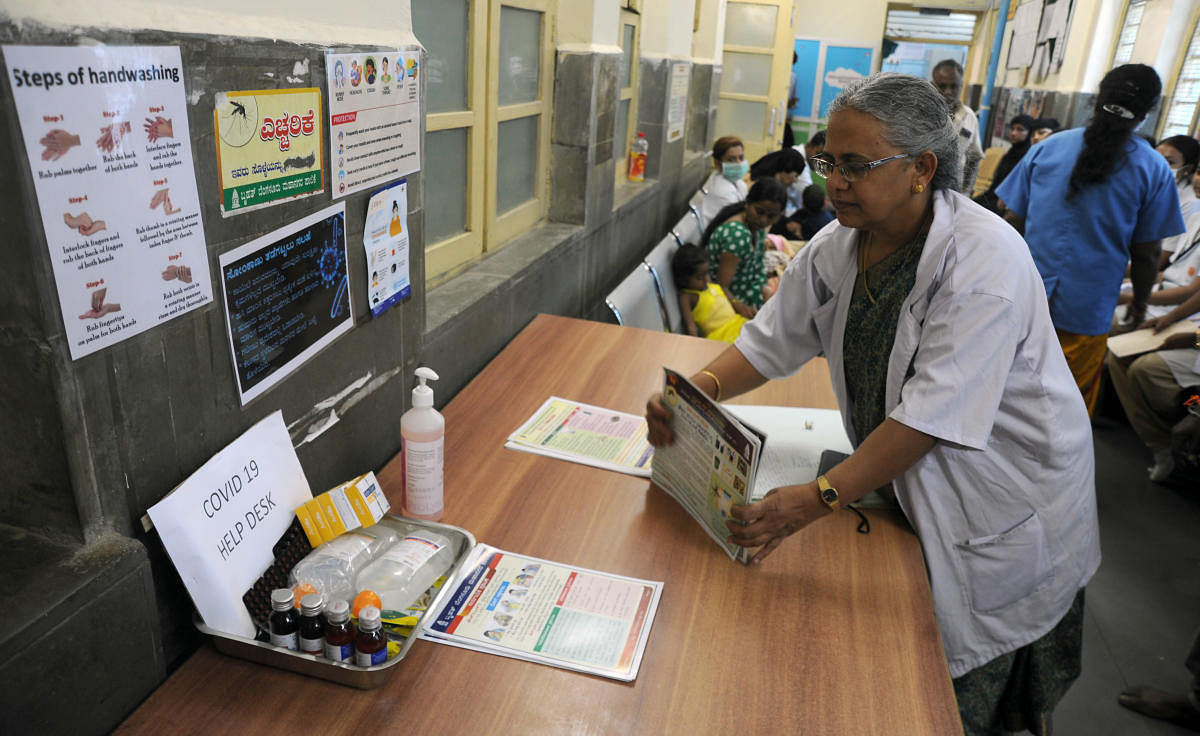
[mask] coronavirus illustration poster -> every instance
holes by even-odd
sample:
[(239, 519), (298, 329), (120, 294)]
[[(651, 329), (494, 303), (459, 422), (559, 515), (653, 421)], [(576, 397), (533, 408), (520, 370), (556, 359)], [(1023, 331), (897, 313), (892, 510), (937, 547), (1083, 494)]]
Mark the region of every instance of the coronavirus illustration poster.
[(225, 217), (323, 191), (325, 183), (322, 166), (322, 116), (320, 90), (316, 88), (221, 92), (216, 95), (214, 111), (222, 213)]
[(218, 256), (233, 365), (242, 404), (265, 392), (353, 327), (346, 255), (345, 206), (340, 202)]
[(212, 301), (212, 289), (191, 148), (180, 50), (173, 46), (125, 47), (3, 46), (3, 50), (41, 215), (64, 323), (64, 334), (72, 359), (79, 359)]

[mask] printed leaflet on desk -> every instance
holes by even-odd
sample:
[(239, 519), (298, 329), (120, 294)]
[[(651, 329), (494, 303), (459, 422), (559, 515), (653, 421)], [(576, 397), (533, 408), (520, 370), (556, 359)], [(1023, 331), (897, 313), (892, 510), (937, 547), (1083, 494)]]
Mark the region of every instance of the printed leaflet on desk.
[(551, 397), (534, 414), (527, 422), (510, 435), (505, 447), (644, 477), (650, 477), (650, 464), (653, 451), (647, 440), (647, 425), (644, 417)]
[(448, 601), (428, 618), (420, 637), (438, 642), (626, 681), (635, 680), (662, 592), (662, 583), (609, 574), (517, 555), (482, 544), (474, 549), (455, 580)]

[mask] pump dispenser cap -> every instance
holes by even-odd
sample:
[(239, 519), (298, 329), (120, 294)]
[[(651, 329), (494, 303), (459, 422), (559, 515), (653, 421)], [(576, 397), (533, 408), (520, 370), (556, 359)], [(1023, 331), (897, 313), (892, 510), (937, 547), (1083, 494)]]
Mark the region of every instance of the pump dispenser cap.
[(417, 368), (415, 373), (418, 378), (419, 383), (412, 391), (412, 405), (414, 408), (433, 407), (433, 390), (426, 384), (426, 380), (438, 380), (438, 375), (431, 369), (423, 366)]

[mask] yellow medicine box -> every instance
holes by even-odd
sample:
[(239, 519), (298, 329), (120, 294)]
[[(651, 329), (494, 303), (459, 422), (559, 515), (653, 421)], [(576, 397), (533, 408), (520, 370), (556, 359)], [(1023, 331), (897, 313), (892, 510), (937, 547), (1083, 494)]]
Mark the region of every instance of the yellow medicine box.
[(353, 529), (372, 526), (391, 508), (372, 471), (342, 484), (313, 499), (295, 510), (311, 544), (315, 547)]

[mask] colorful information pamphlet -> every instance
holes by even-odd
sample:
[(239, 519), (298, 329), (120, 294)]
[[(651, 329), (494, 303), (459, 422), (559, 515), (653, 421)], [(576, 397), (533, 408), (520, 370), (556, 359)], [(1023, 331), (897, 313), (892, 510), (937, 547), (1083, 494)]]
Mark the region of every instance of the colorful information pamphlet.
[(192, 154), (180, 50), (174, 46), (121, 47), (105, 46), (3, 46), (3, 50), (40, 209), (71, 358), (77, 359), (122, 341), (212, 301), (212, 287)]
[(527, 422), (509, 436), (505, 447), (644, 477), (650, 477), (650, 467), (653, 450), (647, 439), (647, 425), (644, 417), (615, 411), (551, 396)]
[(672, 425), (674, 440), (673, 444), (656, 448), (650, 480), (673, 496), (731, 558), (743, 562), (750, 560), (746, 550), (727, 541), (730, 506), (748, 504), (751, 500), (765, 436), (743, 424), (684, 377), (666, 368), (662, 402), (673, 412)]
[(531, 557), (516, 555), (480, 543), (458, 572), (447, 603), (428, 617), (420, 636), (433, 641), (626, 681), (636, 678), (664, 584), (557, 564)]
[(363, 236), (368, 278), (368, 297), (372, 313), (376, 317), (411, 294), (409, 270), (409, 240), (407, 214), (407, 181), (402, 179), (396, 183), (373, 194), (368, 204)]
[(338, 203), (219, 256), (228, 332), (240, 398), (243, 405), (270, 388), (354, 326), (348, 284), (344, 203)]
[(418, 82), (420, 50), (371, 51), (346, 54), (326, 53), (329, 96), (331, 178), (334, 198), (370, 188), (418, 170), (420, 166), (420, 88)]
[(266, 207), (286, 200), (313, 195), (323, 191), (325, 183), (322, 167), (322, 108), (319, 88), (220, 92), (216, 94), (214, 110), (222, 215), (226, 217), (245, 211)]
[(758, 501), (775, 488), (813, 481), (817, 475), (822, 451), (852, 452), (839, 411), (804, 408), (718, 404), (680, 374), (665, 368), (663, 402), (673, 411), (672, 427), (675, 443), (655, 449), (651, 480), (674, 497), (715, 541), (735, 560), (746, 562), (750, 558), (746, 549), (728, 542), (729, 507)]

